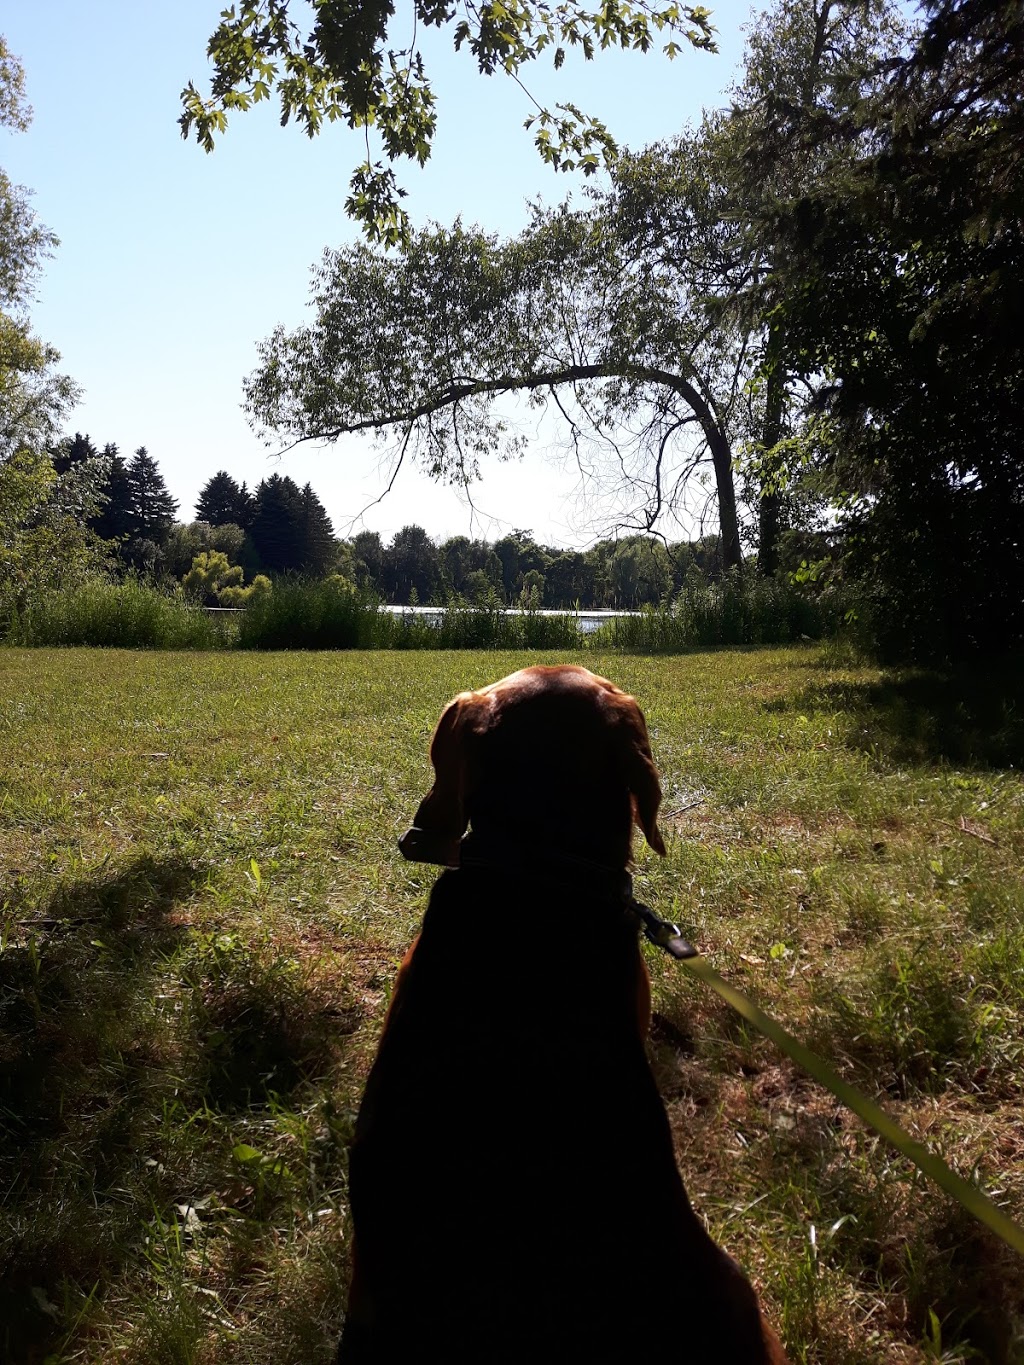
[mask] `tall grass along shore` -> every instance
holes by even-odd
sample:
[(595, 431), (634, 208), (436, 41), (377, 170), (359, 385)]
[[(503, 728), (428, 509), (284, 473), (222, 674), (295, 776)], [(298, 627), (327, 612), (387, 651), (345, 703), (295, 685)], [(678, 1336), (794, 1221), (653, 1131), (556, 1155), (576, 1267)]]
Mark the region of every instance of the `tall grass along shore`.
[(240, 648), (252, 650), (313, 649), (577, 649), (584, 646), (641, 653), (671, 653), (716, 646), (783, 643), (835, 634), (843, 622), (844, 604), (834, 595), (811, 596), (783, 583), (736, 578), (686, 589), (669, 604), (611, 620), (589, 640), (582, 637), (578, 616), (454, 604), (432, 617), (384, 612), (341, 580), (283, 579), (240, 612), (210, 615), (181, 596), (135, 580), (114, 583), (96, 578), (69, 592), (40, 598), (12, 619), (5, 630), (8, 643), (39, 647), (84, 646), (174, 649)]

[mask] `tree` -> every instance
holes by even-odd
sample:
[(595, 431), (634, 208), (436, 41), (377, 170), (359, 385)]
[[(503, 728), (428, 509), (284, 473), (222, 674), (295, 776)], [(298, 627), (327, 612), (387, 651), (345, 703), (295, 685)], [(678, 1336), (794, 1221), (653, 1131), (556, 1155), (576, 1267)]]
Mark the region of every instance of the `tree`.
[(127, 465), (115, 444), (109, 443), (103, 447), (102, 457), (106, 463), (107, 472), (104, 486), (105, 502), (92, 524), (92, 528), (100, 538), (121, 545), (130, 537), (132, 521), (131, 488)]
[(65, 438), (59, 442), (51, 453), (52, 462), (56, 473), (62, 474), (68, 471), (73, 465), (96, 458), (99, 453), (89, 436), (76, 432), (73, 438)]
[(166, 574), (175, 578), (183, 579), (200, 553), (220, 552), (231, 565), (238, 565), (245, 540), (245, 533), (240, 526), (228, 523), (215, 527), (204, 521), (197, 521), (187, 524), (175, 523), (164, 544), (162, 567)]
[(365, 531), (357, 534), (351, 542), (353, 554), (355, 581), (360, 588), (372, 591), (383, 591), (382, 582), (383, 574), (384, 550), (379, 533)]
[(795, 366), (828, 377), (818, 403), (832, 430), (824, 471), (840, 508), (844, 564), (868, 595), (879, 640), (890, 652), (942, 659), (977, 651), (1019, 647), (1024, 640), (1024, 566), (1020, 530), (1024, 514), (1024, 341), (1021, 333), (1024, 221), (1020, 190), (1024, 155), (1024, 19), (1018, 5), (977, 0), (928, 0), (927, 21), (913, 44), (852, 107), (820, 110), (814, 120), (796, 120), (785, 106), (773, 109), (762, 154), (772, 163), (813, 144), (817, 170), (812, 180), (763, 209), (756, 226), (775, 251), (776, 267), (762, 302), (783, 316)]
[(243, 482), (241, 486), (225, 471), (218, 471), (209, 479), (200, 492), (195, 508), (196, 520), (216, 526), (232, 523), (246, 529), (252, 516), (252, 498)]
[(88, 527), (102, 502), (102, 485), (105, 472), (101, 457), (79, 463), (62, 475), (58, 475), (48, 454), (22, 447), (0, 462), (0, 634), (4, 633), (13, 616), (41, 596), (68, 589), (105, 563), (106, 547)]
[[(660, 9), (641, 0), (585, 9), (569, 0), (517, 0), (511, 4), (438, 4), (436, 0), (414, 0), (405, 33), (393, 34), (394, 0), (372, 0), (354, 5), (347, 0), (319, 0), (309, 32), (295, 24), (288, 0), (242, 0), (223, 14), (207, 48), (215, 68), (209, 97), (205, 100), (191, 82), (182, 93), (181, 131), (211, 152), (230, 115), (269, 98), (276, 86), (283, 125), (293, 119), (311, 136), (336, 119), (366, 130), (367, 158), (353, 173), (345, 210), (359, 222), (370, 239), (392, 245), (408, 237), (409, 225), (391, 163), (402, 157), (426, 163), (436, 127), (435, 99), (419, 47), (418, 28), (450, 28), (456, 51), (467, 47), (482, 75), (503, 71), (522, 85), (520, 71), (548, 49), (557, 71), (570, 47), (591, 59), (599, 46), (646, 50), (662, 38), (664, 53), (675, 57), (681, 40), (699, 48), (714, 49), (709, 12), (702, 7), (672, 3)], [(551, 110), (539, 107), (526, 123), (536, 128), (535, 143), (543, 159), (557, 169), (591, 172), (616, 149), (607, 128), (569, 103)], [(386, 162), (370, 160), (370, 129), (379, 137)]]
[(243, 575), (242, 567), (229, 565), (226, 555), (218, 551), (202, 551), (197, 555), (182, 581), (182, 588), (186, 595), (205, 601), (216, 601), (221, 590), (230, 587), (241, 586)]
[[(686, 350), (679, 333), (656, 325), (663, 302), (649, 293), (642, 264), (629, 263), (616, 238), (588, 215), (564, 210), (538, 212), (528, 230), (507, 242), (460, 225), (417, 233), (398, 256), (384, 257), (362, 244), (326, 254), (314, 289), (314, 323), (289, 335), (280, 326), (261, 347), (261, 365), (246, 383), (246, 403), (253, 425), (267, 437), (331, 440), (351, 431), (398, 432), (402, 458), (409, 449), (433, 477), (466, 485), (479, 474), (479, 458), (498, 451), (513, 457), (523, 445), (492, 406), (497, 395), (520, 392), (553, 404), (577, 435), (586, 423), (623, 471), (620, 493), (628, 501), (623, 524), (648, 531), (678, 488), (665, 482), (665, 450), (676, 434), (697, 428), (702, 437), (673, 478), (679, 485), (709, 457), (714, 467), (723, 542), (733, 564), (741, 557), (729, 438), (715, 381), (698, 364), (700, 346), (712, 346), (705, 327)], [(615, 427), (637, 418), (642, 467), (630, 462)], [(739, 387), (734, 373), (726, 384), (726, 398), (735, 400)]]
[(132, 538), (139, 541), (150, 541), (159, 547), (166, 540), (174, 521), (174, 515), (178, 505), (167, 489), (157, 463), (144, 446), (139, 446), (126, 467), (130, 504), (129, 525)]
[(686, 506), (700, 518), (715, 504), (726, 565), (741, 563), (741, 528), (733, 470), (748, 451), (748, 481), (759, 517), (759, 567), (774, 570), (783, 505), (779, 451), (789, 451), (798, 425), (783, 335), (772, 313), (751, 303), (752, 290), (772, 268), (770, 244), (744, 227), (774, 194), (807, 178), (814, 156), (794, 153), (757, 182), (745, 171), (763, 136), (766, 101), (801, 99), (808, 109), (848, 107), (902, 32), (883, 0), (783, 0), (752, 34), (748, 68), (731, 117), (708, 116), (698, 132), (617, 161), (608, 191), (592, 192), (586, 209), (536, 210), (528, 230), (507, 242), (457, 224), (407, 235), (399, 257), (383, 257), (363, 245), (326, 254), (314, 287), (314, 324), (289, 335), (279, 328), (262, 349), (262, 364), (245, 389), (250, 416), (265, 434), (293, 440), (328, 439), (352, 430), (390, 431), (434, 476), (465, 484), (477, 476), (479, 459), (496, 451), (514, 456), (522, 444), (494, 413), (497, 396), (518, 392), (550, 405), (566, 422), (583, 470), (598, 462), (601, 493), (617, 498), (620, 528), (648, 532), (664, 512)]
[(300, 493), (300, 511), (301, 571), (316, 576), (323, 576), (333, 569), (337, 558), (336, 547), (331, 520), (311, 485), (308, 481)]
[[(39, 223), (30, 207), (28, 190), (15, 185), (0, 169), (0, 463), (23, 451), (43, 452), (56, 444), (64, 417), (78, 398), (78, 388), (68, 377), (54, 372), (60, 354), (32, 334), (28, 317), (35, 282), (44, 261), (57, 245), (57, 237)], [(0, 36), (0, 126), (23, 131), (28, 125), (32, 114), (24, 98), (24, 70)]]
[(272, 572), (283, 573), (288, 572), (322, 575), (334, 567), (335, 547), (331, 522), (317, 496), (308, 483), (301, 491), (290, 477), (275, 474), (261, 482), (255, 493), (253, 518), (249, 534), (263, 567)]
[(389, 600), (396, 603), (423, 602), (430, 601), (440, 580), (440, 566), (436, 547), (423, 528), (416, 525), (408, 525), (395, 534), (384, 558), (385, 586)]
[[(17, 185), (0, 169), (0, 619), (0, 629), (37, 595), (67, 587), (102, 561), (104, 549), (87, 524), (101, 507), (105, 465), (92, 449), (88, 457), (58, 473), (49, 452), (55, 448), (64, 417), (77, 398), (78, 389), (69, 378), (54, 372), (59, 354), (32, 334), (28, 314), (35, 282), (44, 260), (58, 243), (54, 234), (39, 224), (30, 207), (28, 192)], [(24, 70), (0, 36), (0, 126), (24, 131), (32, 114), (24, 98)]]
[(617, 605), (635, 608), (645, 604), (657, 604), (669, 595), (673, 582), (671, 564), (667, 551), (661, 543), (648, 537), (631, 537), (618, 544), (611, 558), (610, 577)]

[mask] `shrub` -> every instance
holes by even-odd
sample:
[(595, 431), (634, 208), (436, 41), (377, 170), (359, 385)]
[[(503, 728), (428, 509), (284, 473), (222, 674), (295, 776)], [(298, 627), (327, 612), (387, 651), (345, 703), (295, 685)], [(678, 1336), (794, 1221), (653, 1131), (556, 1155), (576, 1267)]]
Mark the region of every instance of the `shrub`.
[(14, 622), (10, 638), (13, 643), (35, 646), (92, 646), (130, 648), (210, 649), (225, 643), (214, 621), (201, 609), (131, 577), (119, 584), (95, 577), (66, 592), (48, 594), (27, 607)]
[(813, 597), (783, 580), (756, 578), (733, 571), (716, 584), (689, 583), (667, 607), (643, 610), (638, 616), (614, 618), (593, 637), (602, 648), (648, 653), (670, 653), (706, 647), (788, 643), (801, 638), (815, 639), (837, 632), (843, 622), (844, 603), (836, 590), (830, 589)]
[(347, 580), (335, 577), (323, 580), (284, 579), (277, 582), (272, 591), (262, 590), (251, 597), (244, 613), (239, 619), (238, 645), (246, 649), (338, 649), (388, 647), (388, 632), (374, 602), (353, 592)]

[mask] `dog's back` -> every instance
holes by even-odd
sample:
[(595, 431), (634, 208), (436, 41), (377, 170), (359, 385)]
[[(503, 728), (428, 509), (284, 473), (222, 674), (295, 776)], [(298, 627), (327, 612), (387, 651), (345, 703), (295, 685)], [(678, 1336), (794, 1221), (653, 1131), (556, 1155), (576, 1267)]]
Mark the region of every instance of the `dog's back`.
[[(498, 710), (485, 694), (439, 725), (432, 752), (438, 777), (415, 822), (426, 843), (474, 824), (460, 851), (460, 870), (445, 872), (434, 887), (419, 939), (403, 965), (359, 1116), (350, 1170), (356, 1249), (350, 1308), (339, 1358), (343, 1365), (432, 1358), (485, 1365), (533, 1360), (691, 1362), (695, 1365), (776, 1365), (752, 1289), (734, 1264), (710, 1239), (690, 1206), (676, 1166), (669, 1124), (643, 1050), (650, 990), (623, 877), (634, 801), (653, 843), (659, 792), (641, 715), (611, 696), (622, 717), (605, 711), (605, 695), (572, 699), (593, 675), (574, 669), (568, 677), (539, 676), (539, 683), (566, 682)], [(582, 808), (571, 827), (589, 830), (585, 853), (565, 852), (557, 828), (546, 842), (523, 842), (522, 829), (547, 807), (548, 795), (525, 807), (531, 775), (540, 769)], [(583, 738), (596, 749), (582, 765), (571, 762)]]

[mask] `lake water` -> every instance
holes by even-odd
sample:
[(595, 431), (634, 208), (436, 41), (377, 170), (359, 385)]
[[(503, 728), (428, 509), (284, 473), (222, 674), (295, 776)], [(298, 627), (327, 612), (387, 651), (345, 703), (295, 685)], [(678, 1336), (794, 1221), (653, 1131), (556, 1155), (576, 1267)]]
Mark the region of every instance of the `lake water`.
[[(541, 609), (531, 614), (546, 617), (573, 617), (577, 619), (581, 633), (585, 635), (595, 632), (600, 626), (613, 619), (636, 616), (640, 613), (612, 609), (574, 610)], [(399, 616), (419, 616), (429, 623), (438, 621), (448, 609), (443, 607), (395, 605), (382, 605), (380, 610)], [(527, 614), (520, 608), (504, 608), (502, 614), (515, 616)]]

